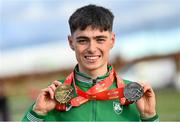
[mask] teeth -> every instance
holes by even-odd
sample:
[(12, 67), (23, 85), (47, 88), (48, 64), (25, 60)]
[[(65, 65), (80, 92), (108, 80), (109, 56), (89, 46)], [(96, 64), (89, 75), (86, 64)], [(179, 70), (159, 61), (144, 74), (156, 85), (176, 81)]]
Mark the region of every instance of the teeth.
[(90, 60), (94, 60), (99, 58), (99, 56), (85, 56), (85, 58)]

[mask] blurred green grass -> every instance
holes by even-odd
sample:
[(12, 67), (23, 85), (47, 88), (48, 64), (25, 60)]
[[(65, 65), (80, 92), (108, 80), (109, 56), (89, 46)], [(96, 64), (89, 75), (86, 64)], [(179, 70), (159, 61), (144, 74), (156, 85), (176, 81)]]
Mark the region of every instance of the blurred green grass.
[(180, 98), (180, 91), (178, 91), (172, 88), (173, 89), (168, 89), (158, 90), (154, 91), (156, 92), (157, 106), (157, 111), (160, 117), (160, 120), (163, 121), (180, 121), (180, 104), (179, 106)]
[[(180, 121), (180, 107), (179, 103), (180, 99), (180, 90), (179, 92), (174, 89), (164, 89), (160, 90), (155, 90), (157, 102), (157, 113), (159, 114), (161, 122), (162, 121)], [(25, 92), (23, 94), (22, 92), (25, 87), (23, 88), (20, 86), (19, 86), (18, 90), (15, 91), (20, 92), (17, 95), (9, 97), (9, 101), (11, 117), (11, 120), (16, 121), (20, 121), (24, 115), (25, 113), (31, 105), (32, 105), (33, 101)], [(39, 84), (39, 86), (42, 86), (42, 85)], [(38, 86), (36, 83), (36, 87)], [(44, 85), (46, 85), (45, 83)], [(42, 88), (44, 87), (40, 87)]]

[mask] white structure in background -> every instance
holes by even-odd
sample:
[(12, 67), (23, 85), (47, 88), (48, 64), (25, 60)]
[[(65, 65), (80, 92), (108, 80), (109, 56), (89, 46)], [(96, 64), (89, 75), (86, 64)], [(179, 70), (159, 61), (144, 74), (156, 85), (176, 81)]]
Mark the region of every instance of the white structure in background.
[[(120, 71), (120, 76), (125, 79), (128, 79), (133, 81), (142, 82), (146, 82), (152, 85), (153, 88), (161, 88), (166, 86), (170, 84), (174, 85), (173, 82), (176, 72), (176, 67), (175, 62), (171, 59), (158, 59), (160, 60), (152, 61), (141, 62), (129, 67), (126, 71), (125, 71), (121, 73)], [(180, 85), (179, 83), (179, 87), (180, 89)]]
[(41, 46), (37, 46), (29, 48), (22, 49), (22, 48), (12, 51), (4, 53), (2, 53), (1, 58), (0, 77), (16, 75), (21, 74), (34, 73), (39, 72), (43, 72), (61, 69), (71, 68), (76, 62), (73, 52), (69, 47), (68, 49), (68, 45), (60, 43), (51, 43)]

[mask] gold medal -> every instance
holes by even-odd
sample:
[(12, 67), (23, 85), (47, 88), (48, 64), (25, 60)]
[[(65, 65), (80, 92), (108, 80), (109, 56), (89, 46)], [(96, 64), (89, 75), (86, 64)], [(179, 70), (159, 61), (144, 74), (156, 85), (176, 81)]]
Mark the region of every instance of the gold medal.
[(67, 103), (72, 99), (73, 95), (73, 89), (71, 85), (67, 85), (63, 84), (59, 86), (58, 86), (55, 91), (55, 99), (61, 104), (66, 104)]

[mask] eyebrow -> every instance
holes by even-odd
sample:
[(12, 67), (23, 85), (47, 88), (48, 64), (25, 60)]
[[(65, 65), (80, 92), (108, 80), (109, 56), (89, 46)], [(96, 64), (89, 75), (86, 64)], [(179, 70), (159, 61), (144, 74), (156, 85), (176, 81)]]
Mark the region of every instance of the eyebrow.
[[(92, 37), (95, 39), (100, 38), (109, 38), (107, 36), (101, 35), (99, 36)], [(89, 37), (85, 36), (79, 36), (75, 39), (89, 39)]]
[(76, 39), (88, 39), (88, 37), (84, 36), (80, 36), (76, 37)]
[(109, 38), (106, 36), (102, 35), (101, 36), (97, 36), (94, 38)]

